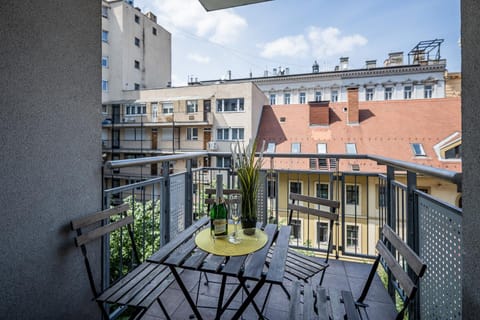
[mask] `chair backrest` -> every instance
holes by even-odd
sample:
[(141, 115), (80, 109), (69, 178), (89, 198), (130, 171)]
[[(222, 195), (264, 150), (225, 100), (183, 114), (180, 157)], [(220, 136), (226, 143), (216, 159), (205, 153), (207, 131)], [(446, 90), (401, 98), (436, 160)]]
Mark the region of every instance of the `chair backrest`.
[[(127, 212), (130, 207), (128, 204), (123, 204), (118, 206), (91, 214), (78, 219), (72, 220), (70, 224), (72, 230), (76, 232), (75, 245), (81, 249), (88, 275), (92, 291), (95, 297), (97, 297), (98, 293), (88, 257), (86, 244), (102, 237), (114, 231), (126, 226), (127, 228), (131, 243), (134, 257), (138, 263), (139, 261), (139, 256), (137, 251), (131, 226), (134, 220), (132, 215), (128, 215)], [(115, 215), (119, 215), (119, 218), (114, 221), (110, 218)]]
[[(210, 209), (210, 205), (212, 205), (215, 201), (216, 189), (208, 188), (210, 189), (205, 189), (205, 193), (208, 196), (205, 200), (205, 204), (207, 204), (207, 213)], [(223, 189), (223, 194), (225, 197), (224, 201), (229, 204), (229, 201), (228, 196), (232, 194), (239, 194), (242, 192), (238, 189)]]
[[(409, 304), (415, 296), (418, 290), (419, 279), (424, 275), (427, 266), (422, 260), (388, 225), (384, 225), (382, 229), (383, 241), (381, 238), (377, 243), (376, 248), (378, 251), (378, 255), (372, 268), (362, 293), (358, 301), (362, 302), (365, 298), (367, 294), (375, 273), (380, 261), (382, 261), (385, 266), (394, 278), (397, 284), (403, 291), (406, 297), (403, 308), (397, 315), (397, 319), (403, 319), (403, 316)], [(392, 252), (399, 256), (400, 260), (404, 260), (408, 268), (405, 268), (399, 264), (398, 260)], [(410, 274), (408, 270), (411, 270)]]
[[(337, 201), (308, 196), (295, 193), (290, 193), (289, 196), (290, 201), (287, 206), (288, 211), (289, 209), (288, 220), (288, 225), (291, 225), (293, 216), (295, 212), (315, 216), (320, 218), (324, 218), (329, 220), (329, 235), (326, 260), (328, 263), (329, 254), (332, 249), (333, 235), (333, 231), (335, 222), (338, 221), (339, 217), (336, 211), (341, 204)], [(313, 205), (316, 206), (320, 205), (328, 207), (330, 211), (325, 211), (311, 206)]]

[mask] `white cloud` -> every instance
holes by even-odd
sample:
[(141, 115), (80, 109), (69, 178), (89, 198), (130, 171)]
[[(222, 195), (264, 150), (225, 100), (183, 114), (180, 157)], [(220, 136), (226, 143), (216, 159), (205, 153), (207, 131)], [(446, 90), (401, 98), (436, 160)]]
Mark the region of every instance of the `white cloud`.
[(210, 62), (210, 57), (208, 56), (203, 56), (199, 54), (195, 53), (190, 53), (187, 55), (187, 59), (188, 59), (195, 62), (203, 64), (206, 64)]
[(330, 27), (324, 29), (316, 27), (310, 27), (307, 36), (310, 41), (313, 55), (318, 57), (331, 56), (342, 54), (350, 52), (356, 48), (367, 44), (368, 40), (364, 37), (358, 34), (343, 36), (342, 37), (341, 32), (338, 28)]
[(288, 56), (286, 57), (302, 56), (306, 54), (309, 49), (309, 45), (302, 34), (297, 36), (291, 36), (283, 37), (263, 45), (263, 49), (260, 54), (263, 57), (270, 58), (278, 56)]
[(304, 56), (308, 54), (318, 58), (344, 54), (353, 50), (357, 47), (367, 45), (367, 39), (359, 34), (355, 34), (346, 36), (342, 36), (339, 29), (332, 27), (324, 29), (312, 26), (307, 29), (305, 34), (283, 37), (259, 46), (263, 49), (260, 54), (262, 57), (271, 58), (281, 56), (291, 57), (300, 56)]
[(232, 10), (223, 10), (212, 12), (206, 12), (198, 0), (152, 0), (152, 4), (155, 8), (158, 18), (157, 22), (161, 25), (165, 25), (168, 30), (168, 25), (191, 32), (200, 37), (206, 37), (210, 40), (222, 44), (233, 43), (242, 31), (246, 29), (247, 23), (245, 19), (237, 14)]

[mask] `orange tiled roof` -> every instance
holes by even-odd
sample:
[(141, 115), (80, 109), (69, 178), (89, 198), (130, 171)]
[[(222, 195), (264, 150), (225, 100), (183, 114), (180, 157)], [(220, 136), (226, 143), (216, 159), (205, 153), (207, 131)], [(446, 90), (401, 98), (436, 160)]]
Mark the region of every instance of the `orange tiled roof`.
[[(437, 154), (432, 147), (456, 132), (461, 132), (461, 98), (443, 98), (441, 99), (427, 99), (359, 102), (359, 124), (353, 125), (347, 124), (347, 112), (343, 110), (348, 107), (348, 102), (326, 104), (330, 108), (329, 126), (310, 125), (310, 104), (299, 104), (264, 106), (258, 133), (259, 141), (276, 142), (276, 153), (290, 153), (292, 142), (301, 142), (301, 153), (317, 153), (317, 143), (327, 143), (327, 153), (336, 154), (345, 154), (345, 143), (356, 143), (357, 154), (377, 155), (460, 172), (462, 164), (458, 161), (440, 161)], [(373, 161), (348, 160), (342, 160), (340, 170), (351, 171), (350, 165), (354, 163), (360, 165), (360, 171), (367, 172), (377, 172), (381, 170)], [(308, 159), (276, 159), (275, 168), (309, 169)], [(426, 157), (414, 157), (410, 143), (422, 143)], [(285, 122), (280, 122), (280, 117), (285, 117)]]

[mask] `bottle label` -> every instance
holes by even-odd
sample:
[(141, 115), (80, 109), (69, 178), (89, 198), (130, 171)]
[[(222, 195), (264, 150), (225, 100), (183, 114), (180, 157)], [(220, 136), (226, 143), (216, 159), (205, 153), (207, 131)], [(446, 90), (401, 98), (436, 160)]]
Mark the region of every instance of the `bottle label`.
[(214, 235), (217, 236), (226, 235), (227, 233), (227, 220), (225, 219), (215, 219), (214, 221), (213, 219), (214, 231)]

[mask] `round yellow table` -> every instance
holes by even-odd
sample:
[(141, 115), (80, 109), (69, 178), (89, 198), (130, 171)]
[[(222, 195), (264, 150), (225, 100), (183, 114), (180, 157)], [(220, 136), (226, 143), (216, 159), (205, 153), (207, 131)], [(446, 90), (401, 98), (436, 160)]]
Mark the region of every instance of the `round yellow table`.
[[(239, 256), (249, 254), (263, 248), (267, 242), (268, 238), (266, 233), (259, 229), (255, 229), (255, 234), (250, 236), (243, 233), (242, 229), (238, 228), (237, 234), (237, 238), (241, 243), (233, 244), (228, 241), (228, 236), (220, 238), (212, 238), (210, 228), (206, 228), (197, 234), (195, 241), (196, 245), (201, 249), (212, 254), (224, 256)], [(229, 225), (227, 230), (234, 230), (234, 225)]]

